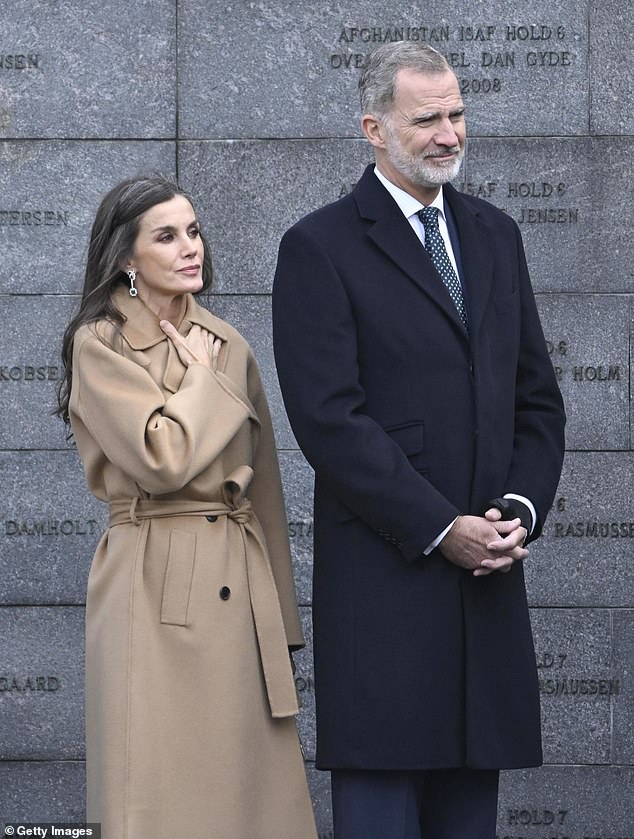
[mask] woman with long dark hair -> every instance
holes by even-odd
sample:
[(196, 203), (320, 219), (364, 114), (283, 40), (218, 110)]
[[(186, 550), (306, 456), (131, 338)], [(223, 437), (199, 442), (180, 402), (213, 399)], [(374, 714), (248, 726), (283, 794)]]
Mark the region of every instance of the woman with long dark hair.
[(102, 201), (92, 229), (81, 305), (65, 333), (63, 344), (64, 377), (60, 387), (58, 413), (72, 430), (92, 493), (110, 505), (110, 525), (98, 545), (89, 575), (86, 614), (87, 821), (102, 823), (102, 839), (317, 839), (294, 718), (298, 710), (289, 652), (303, 645), (293, 583), (280, 478), (270, 417), (256, 362), (246, 342), (234, 329), (197, 304), (193, 295), (210, 287), (212, 275), (209, 251), (189, 196), (165, 178), (154, 176), (128, 179), (111, 190)]

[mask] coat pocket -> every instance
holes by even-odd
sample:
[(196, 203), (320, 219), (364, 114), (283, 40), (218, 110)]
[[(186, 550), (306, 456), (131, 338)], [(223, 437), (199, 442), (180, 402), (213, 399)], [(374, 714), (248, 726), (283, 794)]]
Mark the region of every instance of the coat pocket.
[(188, 622), (188, 613), (195, 561), (196, 535), (187, 531), (173, 530), (170, 532), (168, 557), (164, 581), (161, 611), (161, 623), (182, 626), (186, 626)]
[(399, 447), (408, 458), (411, 464), (417, 471), (421, 471), (427, 468), (424, 447), (424, 424), (420, 421), (415, 421), (385, 428), (386, 432), (390, 437)]

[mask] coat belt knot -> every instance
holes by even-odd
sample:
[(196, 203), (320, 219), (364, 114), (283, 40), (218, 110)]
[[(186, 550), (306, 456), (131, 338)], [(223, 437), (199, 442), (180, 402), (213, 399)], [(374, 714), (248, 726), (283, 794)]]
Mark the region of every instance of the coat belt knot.
[(251, 502), (247, 499), (243, 499), (239, 506), (229, 510), (227, 514), (228, 517), (239, 524), (246, 525), (251, 520), (253, 512)]

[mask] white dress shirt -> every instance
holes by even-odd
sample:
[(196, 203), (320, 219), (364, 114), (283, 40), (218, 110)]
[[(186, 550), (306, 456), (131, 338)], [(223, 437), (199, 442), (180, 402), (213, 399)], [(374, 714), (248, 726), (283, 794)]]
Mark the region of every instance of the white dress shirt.
[[(423, 245), (425, 244), (425, 236), (423, 224), (418, 215), (419, 211), (425, 206), (410, 194), (393, 184), (375, 167), (374, 171), (377, 177), (389, 192), (412, 227), (417, 236)], [(459, 276), (456, 262), (449, 234), (445, 216), (443, 191), (441, 185), (437, 197), (428, 205), (438, 208), (438, 222), (440, 233), (443, 239), (447, 253), (457, 277)]]

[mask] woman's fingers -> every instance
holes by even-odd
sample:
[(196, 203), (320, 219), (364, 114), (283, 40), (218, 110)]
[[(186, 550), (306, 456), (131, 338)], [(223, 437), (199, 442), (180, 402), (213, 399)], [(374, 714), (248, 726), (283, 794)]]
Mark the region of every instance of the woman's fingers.
[(182, 362), (187, 366), (193, 363), (200, 363), (212, 370), (216, 370), (222, 340), (200, 326), (196, 324), (192, 326), (187, 337), (181, 335), (173, 324), (167, 320), (161, 320), (159, 326), (173, 343)]

